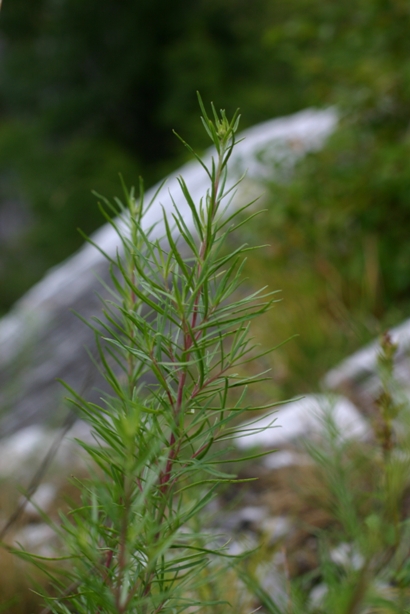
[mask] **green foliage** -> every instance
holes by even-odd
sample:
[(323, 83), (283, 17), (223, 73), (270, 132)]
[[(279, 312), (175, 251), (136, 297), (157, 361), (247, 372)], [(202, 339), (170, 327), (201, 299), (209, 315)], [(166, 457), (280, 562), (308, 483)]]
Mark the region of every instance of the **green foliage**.
[[(218, 153), (208, 169), (198, 157), (209, 177), (209, 190), (199, 204), (193, 202), (182, 177), (179, 183), (190, 210), (196, 234), (191, 233), (186, 219), (176, 207), (171, 218), (164, 213), (165, 238), (154, 239), (144, 217), (151, 204), (145, 205), (141, 186), (139, 199), (125, 189), (125, 203), (103, 199), (102, 211), (118, 234), (123, 249), (116, 259), (109, 258), (113, 285), (110, 300), (104, 301), (104, 318), (91, 325), (95, 330), (103, 373), (112, 391), (98, 405), (87, 401), (70, 389), (73, 404), (94, 433), (95, 444), (80, 442), (95, 468), (89, 479), (80, 484), (83, 503), (63, 517), (59, 531), (63, 544), (63, 553), (70, 563), (54, 576), (58, 598), (46, 599), (50, 612), (104, 613), (201, 611), (205, 608), (229, 607), (223, 595), (206, 594), (203, 585), (210, 586), (214, 574), (230, 557), (217, 536), (208, 534), (200, 518), (206, 506), (213, 500), (218, 485), (235, 482), (235, 477), (220, 470), (219, 463), (236, 431), (230, 421), (248, 408), (243, 401), (247, 386), (262, 380), (263, 376), (242, 376), (234, 371), (249, 361), (255, 351), (248, 334), (250, 322), (271, 307), (271, 294), (260, 292), (238, 298), (235, 294), (241, 282), (240, 269), (246, 245), (227, 255), (221, 249), (237, 222), (235, 213), (228, 216), (226, 210), (233, 188), (227, 186), (227, 164), (235, 144), (238, 114), (229, 122), (224, 111), (218, 116), (212, 106), (213, 120), (209, 119), (200, 100), (204, 127)], [(154, 375), (155, 383), (147, 384), (145, 375)], [(176, 241), (172, 229), (177, 228), (181, 241)], [(49, 562), (36, 564), (49, 570)]]
[[(397, 349), (387, 334), (381, 339), (379, 363), (380, 393), (375, 402), (375, 414), (373, 420), (374, 441), (369, 441), (360, 448), (342, 441), (342, 434), (335, 429), (329, 430), (327, 443), (315, 449), (311, 445), (311, 454), (317, 463), (328, 490), (328, 501), (321, 502), (330, 508), (337, 525), (322, 535), (324, 549), (321, 573), (328, 590), (318, 612), (335, 611), (341, 614), (355, 612), (404, 612), (410, 608), (409, 584), (404, 579), (408, 565), (409, 531), (406, 501), (410, 485), (408, 477), (409, 421), (409, 403), (401, 398), (400, 387), (394, 377), (393, 362)], [(330, 554), (329, 549), (334, 548), (336, 543), (343, 544), (339, 557)]]
[[(272, 58), (262, 40), (267, 20), (274, 18), (277, 12), (267, 0), (257, 0), (251, 7), (243, 0), (199, 0), (189, 3), (178, 0), (170, 4), (164, 0), (134, 2), (127, 0), (119, 4), (112, 0), (105, 3), (103, 11), (96, 0), (84, 4), (76, 0), (37, 0), (27, 7), (21, 0), (3, 4), (3, 28), (7, 52), (3, 58), (2, 86), (3, 104), (8, 113), (34, 115), (55, 134), (103, 134), (144, 157), (143, 164), (178, 152), (169, 136), (169, 126), (179, 130), (183, 127), (193, 133), (193, 145), (206, 142), (197, 127), (195, 89), (200, 88), (204, 95), (212, 97), (216, 91), (224, 104), (232, 103), (239, 94), (249, 116), (246, 121), (251, 124), (272, 114), (272, 106), (278, 114), (300, 107), (292, 93), (284, 94), (284, 84), (289, 78), (282, 69), (282, 82), (276, 86), (272, 78), (277, 67), (269, 65)], [(271, 82), (271, 93), (265, 88), (268, 78)]]
[(14, 213), (17, 209), (24, 218), (22, 228), (14, 231), (6, 227), (0, 242), (0, 281), (2, 288), (0, 304), (0, 312), (15, 301), (28, 287), (41, 278), (45, 271), (80, 247), (83, 241), (77, 230), (80, 225), (85, 232), (92, 232), (100, 223), (101, 217), (89, 188), (90, 183), (109, 196), (114, 196), (118, 182), (118, 171), (121, 167), (125, 179), (131, 179), (136, 173), (136, 162), (113, 143), (101, 139), (72, 137), (63, 144), (56, 142), (45, 142), (40, 127), (33, 122), (13, 121), (0, 127), (0, 161), (3, 171), (0, 198)]
[[(333, 269), (339, 272), (341, 297), (347, 309), (363, 308), (377, 317), (385, 313), (398, 300), (408, 300), (410, 288), (407, 275), (408, 247), (405, 237), (405, 229), (410, 220), (408, 193), (410, 182), (410, 168), (407, 162), (409, 147), (406, 135), (396, 142), (383, 138), (361, 121), (345, 122), (322, 151), (310, 155), (296, 166), (294, 178), (289, 185), (273, 185), (272, 199), (281, 204), (272, 212), (270, 230), (283, 237), (290, 237), (289, 241), (282, 240), (280, 248), (283, 254), (295, 260), (303, 257), (322, 275), (332, 277)], [(367, 296), (368, 304), (359, 306), (357, 299), (364, 291)]]
[(353, 111), (359, 107), (368, 111), (368, 119), (375, 120), (381, 125), (387, 121), (396, 127), (407, 118), (406, 101), (409, 95), (409, 44), (407, 35), (410, 17), (408, 2), (397, 0), (348, 0), (344, 3), (322, 2), (315, 0), (293, 0), (289, 5), (283, 22), (267, 24), (265, 36), (267, 45), (280, 48), (287, 54), (289, 63), (304, 81), (312, 99), (316, 104), (335, 103)]
[(410, 297), (408, 266), (409, 252), (407, 229), (410, 223), (410, 164), (409, 125), (410, 83), (409, 42), (410, 13), (407, 2), (367, 1), (339, 3), (295, 0), (293, 17), (287, 17), (286, 22), (267, 25), (266, 44), (283, 50), (296, 72), (305, 82), (305, 93), (315, 104), (336, 103), (340, 116), (339, 127), (323, 148), (300, 159), (289, 173), (288, 161), (276, 170), (275, 178), (270, 182), (267, 202), (268, 216), (245, 230), (272, 245), (270, 255), (256, 256), (251, 266), (252, 278), (258, 276), (258, 284), (275, 277), (287, 302), (287, 313), (273, 314), (266, 324), (273, 332), (284, 326), (284, 338), (296, 331), (303, 333), (297, 343), (287, 346), (282, 363), (277, 365), (282, 374), (277, 383), (285, 385), (285, 395), (312, 390), (330, 367), (388, 327), (397, 323), (407, 315)]

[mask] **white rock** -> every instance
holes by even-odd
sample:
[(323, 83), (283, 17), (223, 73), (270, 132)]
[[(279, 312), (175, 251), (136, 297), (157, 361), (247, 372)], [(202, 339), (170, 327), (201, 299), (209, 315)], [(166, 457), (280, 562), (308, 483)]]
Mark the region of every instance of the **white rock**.
[(361, 568), (364, 564), (364, 560), (363, 556), (354, 549), (350, 543), (342, 542), (335, 548), (330, 552), (330, 559), (336, 564), (347, 569), (352, 569), (357, 570)]
[[(60, 437), (60, 431), (56, 429), (49, 429), (39, 426), (30, 426), (15, 433), (7, 438), (0, 440), (0, 478), (12, 477), (19, 479), (31, 477), (47, 454), (56, 439)], [(59, 444), (55, 454), (51, 461), (54, 466), (76, 468), (84, 465), (85, 453), (74, 439), (80, 439), (88, 443), (94, 442), (89, 426), (83, 422), (78, 421)], [(45, 490), (42, 497), (46, 497)], [(38, 502), (39, 507), (43, 505)]]
[(312, 589), (310, 593), (309, 598), (310, 603), (313, 608), (320, 608), (323, 604), (326, 596), (328, 592), (328, 587), (323, 583), (317, 585)]
[(49, 557), (55, 556), (56, 552), (56, 534), (50, 526), (46, 524), (29, 524), (24, 527), (15, 535), (14, 540), (16, 544), (20, 545), (29, 552), (34, 552), (40, 556)]
[(239, 556), (250, 551), (255, 549), (258, 545), (256, 537), (249, 533), (241, 535), (240, 539), (231, 540), (228, 544), (226, 548), (226, 553), (232, 556)]
[(292, 528), (292, 524), (288, 518), (284, 516), (267, 517), (261, 522), (260, 529), (263, 534), (267, 537), (269, 541), (269, 545), (272, 545), (283, 538), (288, 535)]
[(50, 509), (55, 499), (57, 492), (57, 488), (52, 484), (48, 483), (44, 483), (39, 486), (30, 500), (26, 502), (24, 510), (26, 516), (28, 516), (30, 520), (41, 518), (41, 511), (47, 513)]
[[(338, 119), (334, 109), (320, 111), (309, 109), (288, 117), (271, 120), (244, 131), (237, 137), (244, 140), (237, 145), (231, 158), (233, 172), (230, 181), (232, 186), (245, 171), (250, 179), (259, 179), (272, 172), (272, 162), (292, 151), (294, 160), (306, 151), (319, 148), (325, 139), (333, 130)], [(8, 363), (19, 348), (24, 337), (22, 329), (27, 332), (27, 321), (35, 327), (47, 325), (48, 314), (58, 308), (66, 306), (68, 309), (77, 295), (87, 291), (89, 282), (93, 279), (93, 268), (97, 264), (106, 262), (103, 255), (88, 242), (83, 248), (61, 265), (56, 266), (47, 273), (45, 277), (20, 299), (13, 310), (0, 321), (0, 345), (4, 348), (6, 343), (8, 351), (1, 354), (0, 365)], [(182, 176), (191, 192), (194, 202), (198, 202), (209, 187), (209, 181), (205, 172), (196, 160), (186, 164), (167, 179), (166, 188), (161, 191), (154, 204), (149, 210), (143, 220), (145, 229), (157, 223), (155, 236), (162, 236), (164, 231), (162, 215), (162, 206), (169, 215), (174, 210), (173, 199), (189, 227), (193, 228), (189, 207), (182, 195), (178, 182), (178, 177)], [(118, 235), (109, 223), (93, 234), (92, 239), (101, 249), (114, 258), (121, 245)], [(158, 189), (158, 184), (146, 192), (145, 201), (150, 202)], [(214, 151), (210, 149), (203, 157), (205, 163), (209, 164)]]
[[(0, 435), (4, 436), (31, 424), (45, 422), (50, 415), (54, 416), (61, 403), (62, 389), (55, 379), (62, 378), (78, 391), (89, 380), (85, 375), (86, 357), (83, 346), (93, 347), (93, 333), (69, 311), (72, 307), (89, 321), (93, 315), (100, 313), (101, 306), (95, 294), (102, 289), (95, 276), (107, 278), (108, 272), (107, 262), (101, 253), (91, 245), (87, 244), (65, 262), (50, 270), (43, 279), (24, 295), (0, 322), (0, 406), (12, 407), (13, 411), (2, 417)], [(337, 115), (334, 109), (318, 111), (310, 109), (290, 116), (265, 122), (241, 133), (238, 138), (243, 139), (235, 149), (231, 159), (230, 186), (247, 170), (247, 178), (232, 203), (232, 207), (242, 204), (247, 191), (251, 190), (251, 198), (255, 197), (255, 183), (259, 182), (257, 192), (261, 193), (260, 180), (272, 174), (274, 168), (272, 162), (285, 159), (291, 164), (308, 150), (318, 149), (337, 124)], [(189, 207), (182, 196), (177, 177), (182, 175), (196, 203), (209, 187), (207, 177), (202, 167), (195, 160), (182, 167), (172, 175), (143, 220), (146, 228), (158, 222), (152, 237), (163, 237), (162, 206), (169, 215), (173, 210), (173, 199), (189, 227), (193, 228)], [(120, 246), (119, 238), (111, 225), (106, 225), (92, 236), (92, 240), (108, 255), (114, 258)], [(146, 203), (154, 198), (158, 185), (146, 192)], [(204, 156), (205, 163), (209, 163), (213, 151), (207, 151)], [(92, 385), (98, 388), (102, 382), (96, 381)]]
[(38, 458), (39, 454), (44, 451), (46, 442), (46, 434), (44, 428), (37, 426), (30, 426), (12, 435), (6, 440), (1, 441), (0, 448), (0, 477), (6, 477), (20, 470), (25, 465), (31, 463), (33, 459)]
[(341, 435), (346, 438), (359, 438), (367, 436), (370, 430), (365, 419), (348, 399), (340, 396), (318, 395), (307, 395), (301, 399), (284, 404), (276, 411), (255, 419), (242, 423), (238, 429), (238, 436), (235, 442), (238, 448), (244, 449), (256, 447), (275, 448), (285, 447), (296, 440), (305, 438), (312, 434), (322, 431), (327, 419), (331, 415)]
[(288, 589), (289, 583), (284, 569), (282, 553), (278, 553), (271, 562), (265, 562), (258, 565), (256, 576), (260, 582), (261, 586), (269, 595), (274, 602), (277, 608), (277, 611), (284, 612), (289, 611), (289, 600)]
[(308, 455), (288, 450), (281, 450), (268, 454), (262, 459), (262, 463), (264, 467), (271, 470), (274, 469), (280, 469), (286, 467), (298, 465), (303, 465), (312, 464), (312, 461)]

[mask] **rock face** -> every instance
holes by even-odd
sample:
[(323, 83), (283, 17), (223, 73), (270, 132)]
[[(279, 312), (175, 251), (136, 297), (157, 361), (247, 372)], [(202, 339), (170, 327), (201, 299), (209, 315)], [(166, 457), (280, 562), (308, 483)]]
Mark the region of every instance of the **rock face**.
[[(343, 394), (350, 398), (365, 414), (371, 414), (374, 408), (374, 400), (378, 397), (380, 382), (377, 371), (377, 359), (379, 351), (380, 340), (375, 340), (345, 360), (326, 374), (323, 384), (326, 388)], [(403, 393), (410, 397), (410, 382), (409, 378), (410, 366), (410, 320), (406, 320), (398, 326), (390, 330), (389, 333), (392, 343), (397, 344), (398, 348), (395, 358), (395, 377)]]
[(318, 394), (309, 394), (300, 399), (279, 406), (277, 411), (241, 424), (241, 436), (236, 442), (237, 448), (244, 449), (262, 447), (274, 449), (283, 449), (303, 438), (311, 438), (320, 435), (329, 420), (332, 420), (335, 427), (344, 438), (364, 438), (368, 435), (369, 431), (366, 421), (353, 404), (347, 399), (342, 396)]
[[(100, 395), (94, 390), (103, 385), (84, 348), (88, 347), (92, 353), (94, 347), (92, 331), (73, 314), (72, 309), (88, 320), (100, 313), (100, 300), (97, 295), (103, 289), (97, 277), (108, 280), (107, 262), (99, 251), (87, 243), (82, 249), (62, 264), (53, 269), (17, 303), (10, 313), (0, 320), (0, 408), (1, 412), (0, 435), (4, 437), (24, 427), (47, 422), (58, 424), (61, 418), (63, 389), (55, 378), (62, 378), (69, 384), (91, 398)], [(232, 158), (232, 184), (247, 170), (247, 176), (231, 206), (239, 204), (261, 192), (260, 181), (271, 173), (275, 161), (288, 159), (290, 163), (305, 152), (320, 147), (326, 137), (333, 129), (337, 120), (335, 110), (318, 111), (308, 110), (289, 117), (269, 121), (244, 132), (239, 137), (245, 139), (237, 147)], [(168, 213), (173, 209), (171, 194), (180, 210), (188, 209), (182, 197), (176, 177), (170, 177), (145, 219), (147, 226), (159, 221), (156, 231), (162, 237), (162, 205)], [(183, 175), (196, 203), (208, 187), (205, 173), (198, 163), (192, 162), (179, 169), (175, 175)], [(111, 226), (105, 226), (92, 236), (92, 240), (112, 257), (119, 248), (116, 235)], [(155, 187), (145, 195), (148, 202), (156, 192)], [(209, 151), (203, 158), (209, 159), (213, 152)], [(187, 210), (186, 220), (191, 219)]]

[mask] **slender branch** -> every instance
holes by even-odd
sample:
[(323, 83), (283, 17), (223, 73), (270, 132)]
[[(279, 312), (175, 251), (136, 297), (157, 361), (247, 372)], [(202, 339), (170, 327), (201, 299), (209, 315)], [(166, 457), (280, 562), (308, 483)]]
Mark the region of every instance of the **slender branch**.
[[(123, 580), (126, 564), (126, 555), (128, 523), (130, 500), (130, 494), (128, 491), (127, 485), (125, 483), (125, 492), (124, 511), (122, 519), (119, 546), (118, 559), (118, 572), (115, 593), (115, 601), (118, 609), (120, 612), (122, 607), (120, 602), (121, 596), (121, 591)], [(127, 480), (127, 476), (125, 476), (125, 480)]]

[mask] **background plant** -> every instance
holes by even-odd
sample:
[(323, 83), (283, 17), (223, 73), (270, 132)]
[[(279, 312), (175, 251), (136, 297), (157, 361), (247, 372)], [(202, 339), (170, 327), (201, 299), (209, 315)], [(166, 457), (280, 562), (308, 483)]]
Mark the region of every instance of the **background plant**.
[[(283, 539), (272, 544), (262, 534), (259, 549), (240, 572), (242, 579), (264, 612), (272, 614), (329, 614), (387, 614), (410, 611), (409, 540), (409, 424), (410, 410), (408, 398), (395, 378), (394, 360), (398, 347), (386, 333), (381, 339), (378, 362), (379, 376), (379, 390), (374, 400), (374, 413), (369, 421), (367, 437), (359, 441), (350, 439), (337, 426), (333, 417), (331, 403), (324, 413), (324, 432), (304, 442), (311, 461), (286, 469), (283, 475), (277, 470), (267, 475), (260, 486), (262, 492), (271, 490), (272, 515), (283, 513), (280, 501), (285, 497), (287, 518), (292, 519), (292, 528)], [(278, 578), (281, 590), (276, 595), (266, 589), (266, 582), (272, 576)]]

